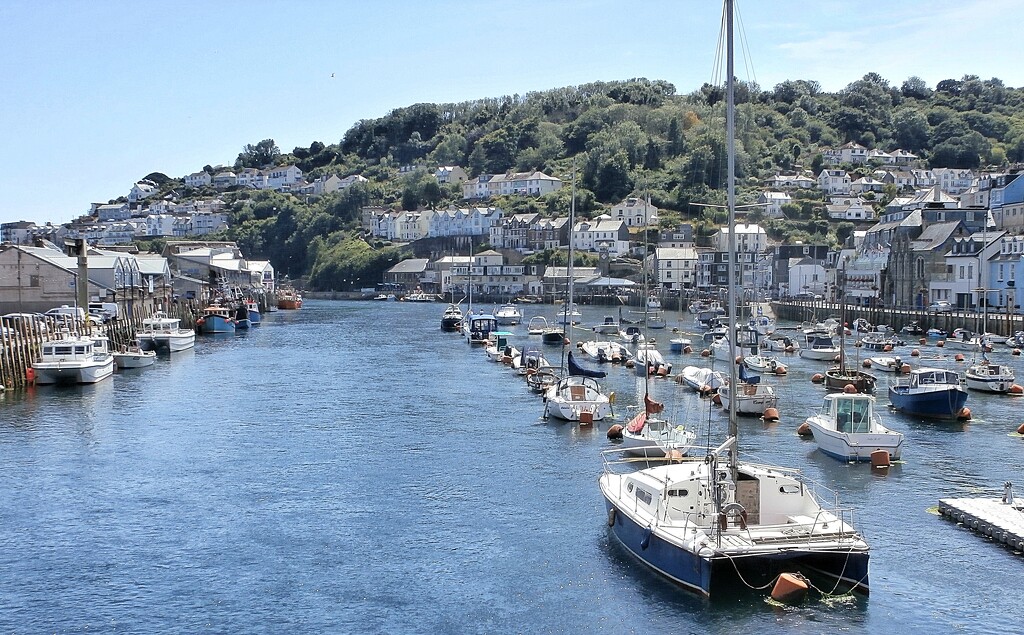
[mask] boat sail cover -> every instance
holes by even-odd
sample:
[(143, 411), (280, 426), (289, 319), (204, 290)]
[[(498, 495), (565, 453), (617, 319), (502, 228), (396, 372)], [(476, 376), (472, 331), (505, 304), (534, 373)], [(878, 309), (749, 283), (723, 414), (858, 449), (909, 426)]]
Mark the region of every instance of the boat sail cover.
[(569, 351), (567, 359), (568, 370), (570, 376), (581, 376), (593, 378), (601, 378), (605, 377), (607, 373), (604, 371), (592, 370), (586, 369), (578, 365), (573, 356), (573, 352)]
[(750, 373), (747, 370), (743, 365), (739, 365), (739, 379), (743, 382), (749, 384), (756, 384), (760, 382), (760, 376), (756, 374)]

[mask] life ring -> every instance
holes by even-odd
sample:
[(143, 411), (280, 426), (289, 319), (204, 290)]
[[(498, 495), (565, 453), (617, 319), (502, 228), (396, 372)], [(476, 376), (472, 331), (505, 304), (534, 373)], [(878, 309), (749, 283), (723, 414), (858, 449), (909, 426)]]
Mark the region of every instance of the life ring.
[(614, 526), (616, 518), (616, 509), (612, 506), (608, 511), (608, 518), (607, 522), (609, 527)]

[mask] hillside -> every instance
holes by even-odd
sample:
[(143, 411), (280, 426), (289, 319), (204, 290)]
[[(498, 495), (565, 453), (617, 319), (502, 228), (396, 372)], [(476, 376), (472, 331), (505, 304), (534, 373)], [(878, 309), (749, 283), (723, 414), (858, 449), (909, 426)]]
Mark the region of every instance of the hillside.
[[(323, 198), (306, 200), (268, 192), (238, 191), (222, 196), (231, 206), (232, 228), (225, 237), (238, 241), (248, 255), (271, 259), (279, 269), (293, 277), (310, 274), (313, 287), (350, 288), (379, 281), (378, 269), (399, 258), (382, 245), (350, 250), (361, 206), (369, 204), (408, 209), (461, 204), (461, 189), (439, 186), (425, 169), (399, 174), (400, 166), (461, 165), (471, 175), (538, 169), (568, 181), (574, 157), (578, 166), (577, 212), (586, 217), (632, 193), (648, 192), (665, 225), (684, 219), (694, 222), (699, 236), (721, 223), (723, 214), (690, 203), (724, 203), (725, 148), (723, 90), (710, 84), (682, 96), (670, 82), (642, 79), (598, 83), (454, 104), (417, 104), (396, 109), (382, 118), (358, 121), (337, 144), (317, 142), (282, 153), (270, 139), (243, 148), (235, 168), (296, 164), (310, 179), (329, 174), (364, 176), (370, 181)], [(852, 141), (885, 151), (900, 149), (919, 155), (930, 167), (983, 169), (1024, 162), (1024, 90), (1005, 87), (999, 79), (982, 80), (975, 76), (941, 81), (933, 90), (916, 77), (894, 87), (873, 72), (837, 93), (823, 93), (815, 81), (793, 80), (764, 91), (754, 83), (737, 83), (737, 168), (740, 202), (752, 200), (764, 179), (777, 173), (805, 169), (818, 173), (822, 164), (821, 150)], [(773, 239), (836, 240), (836, 230), (823, 215), (816, 191), (789, 207), (786, 219), (765, 221)], [(569, 192), (567, 188), (545, 197), (491, 201), (509, 212), (532, 211), (555, 215), (567, 213)], [(855, 178), (871, 172), (872, 166), (846, 166)]]

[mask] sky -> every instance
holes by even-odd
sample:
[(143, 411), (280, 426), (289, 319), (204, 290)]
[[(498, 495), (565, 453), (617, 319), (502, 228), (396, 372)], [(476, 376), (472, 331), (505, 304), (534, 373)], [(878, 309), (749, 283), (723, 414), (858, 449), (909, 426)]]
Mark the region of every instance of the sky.
[[(681, 95), (721, 80), (721, 64), (716, 64), (722, 3), (711, 0), (525, 0), (494, 2), (487, 0), (245, 0), (151, 2), (102, 0), (3, 0), (0, 4), (0, 139), (0, 221), (65, 222), (89, 210), (89, 205), (127, 195), (134, 182), (155, 171), (177, 178), (211, 165), (231, 165), (243, 147), (271, 137), (283, 152), (318, 141), (336, 144), (356, 121), (383, 116), (393, 109), (423, 102), (452, 102), (530, 92), (590, 82), (644, 77), (671, 81)], [(933, 88), (939, 81), (971, 75), (999, 79), (1009, 87), (1024, 87), (1024, 41), (1015, 30), (1024, 14), (1024, 0), (903, 0), (899, 2), (851, 3), (847, 0), (738, 0), (737, 77), (768, 89), (785, 80), (816, 80), (826, 92), (836, 92), (873, 71), (895, 86), (916, 75)]]

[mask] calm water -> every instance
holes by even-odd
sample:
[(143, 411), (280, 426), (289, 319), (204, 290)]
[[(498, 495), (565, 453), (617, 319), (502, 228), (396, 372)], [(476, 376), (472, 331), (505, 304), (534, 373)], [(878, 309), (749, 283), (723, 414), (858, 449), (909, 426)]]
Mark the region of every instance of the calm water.
[[(782, 395), (780, 423), (741, 418), (741, 446), (762, 459), (804, 469), (810, 477), (838, 491), (872, 545), (871, 599), (810, 600), (799, 607), (772, 607), (761, 594), (743, 593), (709, 602), (685, 593), (633, 561), (609, 536), (597, 483), (609, 421), (589, 430), (541, 417), (543, 406), (516, 375), (438, 327), (443, 304), (308, 302), (301, 311), (274, 313), (249, 334), (200, 339), (194, 350), (93, 387), (35, 389), (0, 401), (0, 632), (632, 633), (747, 632), (1021, 632), (1016, 602), (1022, 557), (929, 513), (941, 496), (996, 495), (1005, 480), (1020, 479), (1024, 439), (1008, 436), (1024, 418), (1024, 399), (971, 394), (968, 404), (976, 416), (969, 424), (922, 423), (885, 411), (884, 390), (878, 397), (885, 424), (906, 434), (905, 461), (883, 476), (821, 455), (794, 431), (824, 392), (808, 379), (824, 365), (790, 357), (790, 375), (772, 380)], [(672, 417), (697, 425), (708, 419), (709, 406), (672, 381), (655, 380), (651, 389)], [(618, 395), (617, 420), (628, 418), (643, 389), (631, 371), (611, 367), (607, 383)], [(724, 433), (725, 417), (717, 410), (709, 412), (716, 445)], [(679, 370), (700, 357), (668, 354)], [(993, 357), (1010, 361), (1024, 377), (1021, 360), (1003, 351)], [(587, 323), (599, 322), (603, 311), (584, 308)], [(537, 307), (534, 313), (554, 315), (553, 307)]]

